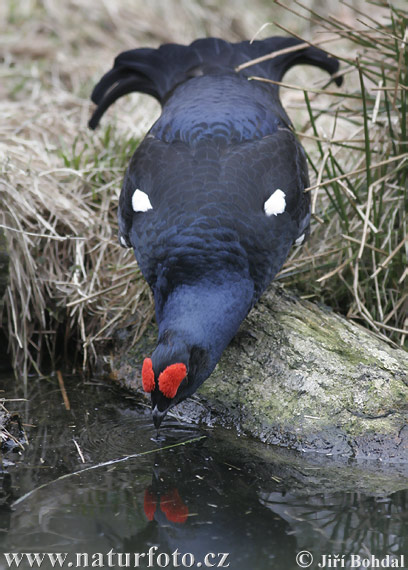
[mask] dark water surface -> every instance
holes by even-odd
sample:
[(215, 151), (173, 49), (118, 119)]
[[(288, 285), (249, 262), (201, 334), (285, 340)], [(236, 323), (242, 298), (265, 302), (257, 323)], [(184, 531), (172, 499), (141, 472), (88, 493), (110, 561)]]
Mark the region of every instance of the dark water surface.
[[(0, 568), (9, 568), (4, 553), (67, 553), (63, 568), (128, 567), (154, 568), (227, 567), (233, 570), (295, 569), (303, 566), (296, 564), (296, 555), (305, 549), (315, 557), (309, 568), (317, 568), (320, 561), (333, 568), (338, 554), (337, 567), (358, 567), (359, 558), (369, 568), (375, 567), (372, 556), (381, 560), (389, 554), (389, 566), (408, 568), (408, 467), (365, 463), (286, 452), (225, 430), (186, 425), (170, 418), (158, 440), (147, 408), (110, 385), (86, 383), (77, 378), (64, 378), (72, 410), (65, 410), (56, 378), (30, 379), (28, 402), (8, 402), (7, 408), (19, 412), (30, 441), (23, 452), (10, 451), (3, 458), (3, 472), (0, 476)], [(2, 378), (7, 398), (22, 396), (11, 389), (13, 381)], [(52, 568), (52, 562), (46, 557), (40, 567), (36, 563), (31, 567)], [(299, 560), (305, 568), (311, 559), (306, 552)], [(30, 561), (23, 557), (19, 568), (30, 568)], [(145, 554), (139, 557), (139, 567), (134, 553)]]

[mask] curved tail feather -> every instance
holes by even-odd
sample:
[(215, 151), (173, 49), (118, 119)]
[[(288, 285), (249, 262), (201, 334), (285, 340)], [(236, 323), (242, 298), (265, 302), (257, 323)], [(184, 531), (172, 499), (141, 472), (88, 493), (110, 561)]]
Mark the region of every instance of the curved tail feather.
[[(157, 49), (145, 48), (131, 50), (121, 53), (116, 57), (113, 68), (103, 76), (94, 89), (91, 98), (97, 106), (89, 122), (89, 127), (95, 129), (106, 110), (121, 96), (134, 92), (141, 92), (153, 96), (162, 104), (178, 85), (197, 75), (227, 73), (237, 73), (245, 77), (256, 75), (277, 81), (280, 81), (288, 69), (295, 65), (306, 64), (319, 67), (332, 75), (338, 71), (339, 63), (337, 59), (330, 56), (320, 49), (310, 46), (275, 57), (245, 68), (237, 72), (236, 68), (241, 64), (271, 53), (302, 44), (301, 40), (279, 36), (251, 42), (245, 41), (233, 44), (217, 38), (200, 39), (187, 46), (175, 44), (164, 44)], [(337, 85), (341, 85), (343, 77), (337, 77), (335, 81)], [(270, 88), (278, 89), (271, 84)]]

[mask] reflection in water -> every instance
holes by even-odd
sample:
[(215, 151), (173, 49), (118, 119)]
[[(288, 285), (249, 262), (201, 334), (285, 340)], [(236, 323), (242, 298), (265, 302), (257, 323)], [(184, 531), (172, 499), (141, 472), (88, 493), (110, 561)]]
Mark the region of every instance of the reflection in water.
[[(167, 492), (159, 491), (154, 492), (154, 486), (152, 485), (145, 490), (144, 497), (144, 510), (147, 520), (152, 521), (156, 518), (156, 519), (160, 524), (163, 520), (160, 515), (160, 511), (164, 514), (168, 522), (182, 524), (186, 522), (188, 518), (189, 512), (188, 506), (184, 503), (179, 494), (177, 488), (173, 488)], [(154, 516), (157, 512), (157, 517)]]
[[(29, 406), (19, 410), (25, 423), (37, 426), (29, 429), (30, 444), (22, 457), (9, 452), (6, 459), (17, 463), (2, 474), (3, 491), (0, 495), (0, 544), (5, 552), (31, 552), (106, 553), (112, 550), (122, 553), (145, 553), (153, 546), (158, 546), (157, 553), (192, 553), (199, 562), (209, 553), (229, 553), (230, 569), (296, 569), (295, 554), (304, 548), (314, 553), (316, 562), (321, 554), (399, 555), (408, 552), (407, 477), (407, 469), (394, 472), (382, 471), (375, 465), (362, 469), (355, 465), (283, 452), (221, 430), (206, 430), (169, 421), (160, 441), (155, 440), (149, 411), (105, 385), (67, 384), (72, 409), (69, 413), (62, 407), (60, 395), (47, 381), (32, 382)], [(140, 567), (148, 567), (148, 561), (141, 558)], [(84, 464), (73, 440), (77, 443), (84, 459)], [(385, 494), (400, 488), (389, 497)]]

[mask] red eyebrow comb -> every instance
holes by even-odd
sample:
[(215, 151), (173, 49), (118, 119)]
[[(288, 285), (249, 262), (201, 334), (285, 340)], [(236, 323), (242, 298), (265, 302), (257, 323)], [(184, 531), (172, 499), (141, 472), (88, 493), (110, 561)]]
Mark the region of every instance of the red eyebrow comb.
[(149, 358), (145, 358), (142, 368), (142, 380), (143, 388), (145, 392), (152, 392), (155, 387), (155, 381), (153, 368), (152, 364), (152, 360)]
[(187, 369), (185, 364), (181, 363), (176, 363), (166, 367), (164, 371), (159, 375), (159, 388), (163, 395), (170, 399), (172, 399), (176, 394), (181, 383), (187, 374)]

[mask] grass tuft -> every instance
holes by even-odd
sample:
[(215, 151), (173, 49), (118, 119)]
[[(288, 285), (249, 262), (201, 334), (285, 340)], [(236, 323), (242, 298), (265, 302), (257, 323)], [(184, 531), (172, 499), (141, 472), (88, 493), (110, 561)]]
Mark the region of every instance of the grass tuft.
[(349, 55), (341, 57), (347, 72), (345, 84), (324, 108), (320, 91), (305, 89), (304, 94), (309, 120), (298, 129), (298, 135), (307, 149), (312, 175), (311, 187), (314, 221), (311, 240), (305, 248), (294, 251), (279, 276), (287, 286), (294, 285), (308, 298), (313, 298), (362, 323), (385, 340), (406, 348), (408, 335), (408, 195), (407, 191), (408, 151), (406, 134), (407, 120), (408, 57), (406, 48), (408, 35), (408, 13), (380, 1), (381, 16), (375, 21), (358, 13), (354, 21), (338, 23), (331, 15), (323, 17), (313, 11), (312, 17), (320, 23), (327, 33), (340, 35)]

